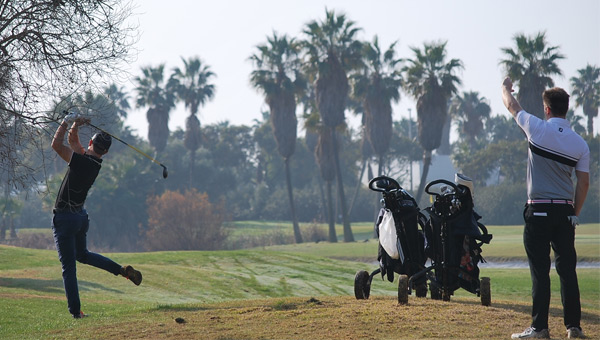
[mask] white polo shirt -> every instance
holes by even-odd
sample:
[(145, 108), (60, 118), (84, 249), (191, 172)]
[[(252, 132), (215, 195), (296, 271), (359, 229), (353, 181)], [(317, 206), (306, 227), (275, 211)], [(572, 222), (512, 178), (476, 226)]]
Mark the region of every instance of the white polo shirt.
[(551, 118), (545, 121), (522, 110), (516, 114), (515, 120), (525, 133), (529, 142), (527, 176), (527, 191), (529, 199), (567, 199), (572, 200), (574, 196), (574, 187), (572, 177), (574, 169), (578, 171), (589, 172), (590, 150), (585, 140), (571, 129), (568, 120), (560, 118)]

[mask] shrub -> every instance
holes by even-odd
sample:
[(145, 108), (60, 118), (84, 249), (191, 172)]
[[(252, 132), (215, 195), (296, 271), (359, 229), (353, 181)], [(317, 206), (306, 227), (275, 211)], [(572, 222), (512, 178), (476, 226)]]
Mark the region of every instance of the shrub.
[(45, 232), (35, 232), (33, 233), (22, 233), (17, 237), (2, 241), (1, 244), (4, 244), (19, 247), (38, 249), (55, 249), (55, 244), (54, 239), (52, 235)]
[(147, 201), (149, 221), (148, 219), (148, 228), (145, 232), (144, 243), (145, 248), (150, 251), (161, 250), (211, 250), (220, 249), (227, 235), (222, 225), (226, 217), (223, 201), (216, 205), (210, 203), (207, 194), (198, 192), (194, 189), (187, 191), (183, 194), (172, 191), (165, 191), (162, 195), (150, 197)]
[(474, 202), (475, 204), (474, 210), (482, 216), (481, 222), (486, 225), (516, 225), (523, 224), (523, 211), (527, 198), (527, 190), (524, 182), (512, 183), (506, 181), (501, 184), (487, 187), (475, 188)]

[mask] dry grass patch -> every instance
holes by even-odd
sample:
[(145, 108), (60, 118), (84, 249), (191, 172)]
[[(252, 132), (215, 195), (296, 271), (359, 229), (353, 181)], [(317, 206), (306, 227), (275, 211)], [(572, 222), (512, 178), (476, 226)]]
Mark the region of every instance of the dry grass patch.
[[(394, 297), (374, 297), (369, 300), (356, 300), (351, 296), (341, 297), (291, 298), (257, 300), (233, 301), (215, 304), (162, 307), (109, 326), (95, 327), (91, 319), (82, 321), (87, 323), (71, 334), (52, 334), (58, 338), (69, 339), (73, 338), (120, 339), (126, 334), (128, 339), (332, 339), (508, 339), (511, 333), (524, 330), (530, 323), (530, 306), (526, 302), (497, 301), (490, 307), (482, 307), (476, 298), (456, 298), (449, 302), (420, 299), (410, 296), (409, 305), (398, 305)], [(600, 312), (586, 310), (583, 314), (582, 325), (588, 337), (593, 339), (600, 337)], [(565, 332), (562, 323), (562, 309), (552, 305), (550, 323), (551, 335), (553, 339), (565, 338)]]

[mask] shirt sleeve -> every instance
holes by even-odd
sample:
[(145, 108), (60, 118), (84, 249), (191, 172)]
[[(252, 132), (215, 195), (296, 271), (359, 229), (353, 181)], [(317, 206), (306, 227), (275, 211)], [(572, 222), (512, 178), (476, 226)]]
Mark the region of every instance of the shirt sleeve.
[(515, 119), (517, 123), (525, 133), (527, 136), (527, 140), (531, 139), (531, 136), (539, 132), (543, 125), (544, 121), (535, 116), (530, 114), (524, 110), (520, 110), (516, 115)]
[(590, 154), (589, 147), (585, 149), (587, 150), (586, 151), (578, 161), (575, 167), (575, 170), (589, 173)]

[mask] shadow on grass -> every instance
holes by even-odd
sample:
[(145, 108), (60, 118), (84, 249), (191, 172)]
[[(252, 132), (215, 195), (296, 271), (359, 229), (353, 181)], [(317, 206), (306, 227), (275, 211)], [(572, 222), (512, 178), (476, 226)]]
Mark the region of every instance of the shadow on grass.
[[(62, 280), (49, 280), (25, 278), (8, 278), (0, 277), (0, 287), (28, 289), (46, 293), (64, 293), (63, 283)], [(78, 282), (80, 291), (88, 291), (94, 289), (102, 290), (113, 293), (122, 293), (122, 291), (104, 286), (100, 284), (87, 281), (83, 281), (79, 280)]]
[[(521, 313), (529, 315), (531, 314), (531, 305), (514, 304), (510, 303), (502, 302), (496, 302), (492, 301), (491, 307), (515, 311), (513, 312)], [(599, 315), (582, 310), (581, 315), (582, 319), (593, 320), (598, 321)], [(550, 307), (549, 314), (554, 317), (563, 318), (563, 309), (556, 307)], [(474, 305), (478, 305), (479, 303), (472, 301), (461, 301), (457, 303), (469, 304)]]

